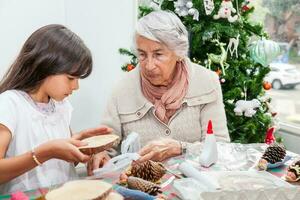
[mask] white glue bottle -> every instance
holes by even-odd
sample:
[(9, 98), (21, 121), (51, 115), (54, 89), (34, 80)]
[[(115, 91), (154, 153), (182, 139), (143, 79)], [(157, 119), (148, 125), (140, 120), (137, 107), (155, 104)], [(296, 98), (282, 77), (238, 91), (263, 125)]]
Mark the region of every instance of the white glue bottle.
[(201, 166), (208, 167), (217, 162), (218, 158), (218, 154), (216, 140), (215, 136), (213, 133), (212, 121), (210, 120), (209, 120), (207, 128), (207, 132), (204, 143), (202, 152), (199, 159), (199, 164), (200, 162)]

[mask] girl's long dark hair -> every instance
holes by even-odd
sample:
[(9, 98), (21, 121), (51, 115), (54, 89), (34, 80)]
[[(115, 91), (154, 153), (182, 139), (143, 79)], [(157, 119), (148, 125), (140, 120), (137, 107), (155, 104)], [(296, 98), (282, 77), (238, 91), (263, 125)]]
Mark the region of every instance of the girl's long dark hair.
[(18, 56), (12, 65), (6, 73), (0, 83), (0, 93), (12, 89), (22, 90), (28, 92), (38, 89), (47, 76), (61, 74), (67, 74), (81, 78), (85, 78), (90, 75), (92, 68), (92, 57), (90, 51), (79, 37), (74, 33), (62, 25), (52, 24), (43, 27), (34, 32), (27, 40), (23, 46)]

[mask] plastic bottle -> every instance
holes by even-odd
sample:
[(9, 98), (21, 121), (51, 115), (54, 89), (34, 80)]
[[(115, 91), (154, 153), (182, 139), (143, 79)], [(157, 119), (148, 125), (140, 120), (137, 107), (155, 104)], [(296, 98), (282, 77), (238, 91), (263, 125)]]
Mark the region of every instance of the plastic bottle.
[(202, 152), (200, 156), (199, 161), (202, 166), (207, 167), (211, 166), (211, 165), (216, 163), (218, 159), (218, 154), (216, 140), (215, 136), (213, 133), (212, 121), (210, 120), (209, 120), (207, 128), (207, 132), (204, 143)]

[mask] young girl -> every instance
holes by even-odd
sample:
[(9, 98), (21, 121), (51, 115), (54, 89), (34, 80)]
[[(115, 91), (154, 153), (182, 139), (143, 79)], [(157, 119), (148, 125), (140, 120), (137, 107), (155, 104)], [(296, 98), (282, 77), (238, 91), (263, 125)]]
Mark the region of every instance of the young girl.
[(88, 77), (92, 70), (92, 58), (89, 50), (78, 36), (62, 25), (49, 25), (39, 29), (33, 33), (25, 43), (20, 53), (4, 77), (0, 84), (0, 194), (9, 193), (19, 190), (28, 190), (62, 183), (67, 181), (76, 177), (74, 166), (74, 162), (86, 162), (91, 158), (81, 153), (77, 147), (85, 145), (81, 140), (91, 136), (108, 133), (112, 130), (107, 127), (100, 127), (93, 129), (86, 130), (72, 136), (69, 128), (72, 108), (66, 98), (79, 88), (78, 79)]

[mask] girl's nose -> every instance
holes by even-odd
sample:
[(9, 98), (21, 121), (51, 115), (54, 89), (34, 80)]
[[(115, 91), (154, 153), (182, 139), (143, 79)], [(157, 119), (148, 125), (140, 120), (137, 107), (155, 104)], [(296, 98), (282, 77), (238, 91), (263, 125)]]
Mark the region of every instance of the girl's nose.
[(79, 79), (75, 78), (77, 79), (73, 79), (75, 80), (72, 82), (72, 90), (76, 90), (79, 89)]

